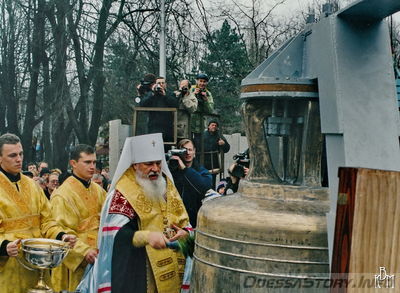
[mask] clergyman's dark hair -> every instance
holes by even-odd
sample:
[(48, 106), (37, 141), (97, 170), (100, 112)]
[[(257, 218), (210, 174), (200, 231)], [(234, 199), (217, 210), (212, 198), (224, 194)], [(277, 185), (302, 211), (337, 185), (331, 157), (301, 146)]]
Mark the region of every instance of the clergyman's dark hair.
[(2, 153), (2, 149), (4, 144), (13, 144), (13, 145), (17, 144), (21, 142), (19, 137), (17, 135), (10, 133), (6, 133), (0, 136), (0, 156)]
[(71, 150), (70, 155), (70, 160), (73, 160), (78, 161), (81, 156), (81, 153), (90, 154), (94, 154), (95, 152), (93, 147), (85, 144), (78, 144)]

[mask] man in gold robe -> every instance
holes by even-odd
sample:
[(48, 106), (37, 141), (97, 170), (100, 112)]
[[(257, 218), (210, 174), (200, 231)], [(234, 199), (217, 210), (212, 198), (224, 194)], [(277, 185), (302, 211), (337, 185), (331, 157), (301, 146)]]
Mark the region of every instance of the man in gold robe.
[(73, 171), (72, 176), (68, 177), (59, 188), (53, 192), (50, 202), (54, 219), (62, 226), (70, 230), (74, 231), (78, 238), (76, 245), (68, 254), (61, 265), (52, 270), (52, 283), (55, 291), (65, 290), (74, 292), (82, 277), (87, 264), (91, 264), (95, 262), (97, 255), (97, 236), (99, 224), (101, 208), (107, 193), (97, 184), (90, 181), (96, 169), (96, 155), (94, 149), (90, 146), (81, 144), (74, 147), (70, 155), (70, 164)]
[(183, 255), (179, 252), (166, 248), (168, 243), (187, 236), (188, 216), (182, 201), (173, 183), (172, 176), (166, 164), (161, 133), (130, 137), (126, 140), (101, 216), (101, 225), (99, 233), (99, 257), (92, 268), (78, 287), (82, 292), (111, 292), (115, 293), (140, 292), (176, 293), (180, 291), (185, 262)]
[(71, 234), (66, 234), (62, 231), (68, 231), (59, 226), (56, 221), (53, 220), (48, 200), (39, 186), (36, 182), (21, 173), (23, 158), (23, 149), (19, 138), (13, 134), (5, 134), (0, 137), (0, 292), (5, 293), (24, 293), (38, 282), (39, 275), (37, 271), (30, 271), (19, 264), (16, 258), (19, 250), (18, 246), (21, 239), (47, 237), (70, 242), (73, 246), (76, 240), (76, 236)]

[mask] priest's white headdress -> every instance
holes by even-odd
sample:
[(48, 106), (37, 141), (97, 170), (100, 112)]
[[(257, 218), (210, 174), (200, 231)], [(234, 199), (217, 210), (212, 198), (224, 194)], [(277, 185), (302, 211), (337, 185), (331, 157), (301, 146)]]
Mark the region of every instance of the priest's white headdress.
[(161, 168), (163, 173), (173, 182), (173, 179), (165, 158), (163, 141), (161, 133), (156, 133), (154, 134), (150, 134), (131, 137), (126, 138), (122, 152), (114, 175), (112, 181), (111, 185), (110, 190), (113, 190), (118, 181), (129, 167), (133, 166), (131, 164), (162, 160)]

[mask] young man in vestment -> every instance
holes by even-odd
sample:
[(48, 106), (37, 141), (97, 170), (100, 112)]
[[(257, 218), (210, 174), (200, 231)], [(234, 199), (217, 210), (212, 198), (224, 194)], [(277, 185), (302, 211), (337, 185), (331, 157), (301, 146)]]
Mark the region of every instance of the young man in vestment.
[(173, 183), (172, 177), (165, 160), (162, 135), (158, 133), (127, 138), (104, 206), (102, 211), (99, 235), (99, 256), (94, 265), (78, 287), (83, 292), (110, 292), (115, 293), (140, 292), (176, 293), (180, 291), (185, 262), (184, 256), (179, 252), (166, 248), (166, 243), (188, 236), (188, 217), (184, 205)]
[[(73, 246), (76, 241), (76, 236), (71, 234), (66, 234), (64, 229), (52, 218), (48, 200), (39, 186), (36, 182), (21, 173), (23, 158), (23, 149), (20, 140), (16, 135), (8, 133), (0, 136), (0, 293), (22, 293), (35, 286), (39, 278), (39, 271), (32, 271), (25, 268), (19, 264), (16, 258), (19, 250), (18, 246), (21, 239), (36, 238), (42, 238), (44, 237), (67, 241)], [(48, 271), (45, 278), (49, 278)]]
[(70, 251), (61, 265), (53, 269), (52, 274), (52, 281), (53, 287), (56, 292), (63, 290), (74, 292), (82, 277), (87, 264), (91, 264), (95, 262), (97, 255), (97, 236), (99, 225), (101, 208), (106, 196), (106, 192), (97, 184), (90, 181), (96, 169), (96, 155), (92, 146), (81, 144), (74, 147), (70, 155), (70, 164), (72, 168), (72, 176), (68, 177), (59, 188), (53, 192), (50, 202), (54, 219), (62, 226), (73, 231), (77, 235), (78, 239), (74, 249)]

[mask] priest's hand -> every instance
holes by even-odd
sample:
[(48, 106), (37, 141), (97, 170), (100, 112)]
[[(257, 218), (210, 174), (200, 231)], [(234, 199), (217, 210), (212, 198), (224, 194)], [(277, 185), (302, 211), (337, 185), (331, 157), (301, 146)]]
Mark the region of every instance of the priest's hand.
[(95, 249), (88, 249), (90, 250), (86, 253), (85, 258), (85, 259), (88, 263), (93, 264), (95, 261), (98, 254), (97, 250)]
[(21, 241), (21, 239), (18, 239), (12, 242), (9, 242), (6, 247), (7, 254), (12, 257), (16, 257), (18, 254), (19, 249), (18, 245)]
[(150, 232), (148, 236), (148, 244), (153, 248), (157, 249), (161, 249), (166, 248), (166, 242), (168, 242), (168, 240), (164, 235), (163, 233), (159, 232)]
[(171, 228), (175, 230), (176, 234), (168, 240), (171, 242), (183, 238), (184, 238), (188, 236), (188, 232), (173, 224), (172, 223)]
[(73, 248), (75, 246), (77, 239), (76, 235), (70, 234), (64, 234), (62, 237), (62, 241), (68, 242), (71, 248)]

